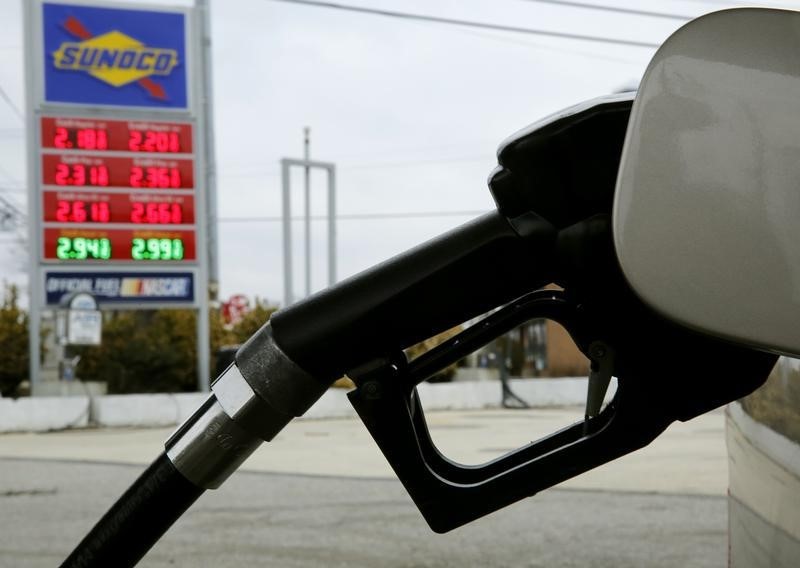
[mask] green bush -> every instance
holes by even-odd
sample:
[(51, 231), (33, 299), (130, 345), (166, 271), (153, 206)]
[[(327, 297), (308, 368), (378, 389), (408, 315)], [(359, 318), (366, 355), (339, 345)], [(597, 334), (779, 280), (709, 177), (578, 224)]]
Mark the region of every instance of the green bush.
[(7, 396), (14, 394), (19, 384), (28, 378), (29, 367), (28, 340), (28, 314), (18, 306), (18, 290), (16, 286), (4, 284), (4, 292), (0, 314), (0, 351), (2, 355), (0, 359), (0, 394)]
[[(106, 381), (109, 393), (189, 392), (197, 389), (196, 334), (196, 312), (192, 310), (154, 310), (150, 311), (127, 311), (113, 312), (104, 319), (102, 345), (75, 349), (70, 353), (82, 355), (76, 375), (84, 381)], [(215, 369), (215, 355), (220, 346), (241, 343), (266, 322), (276, 309), (257, 299), (255, 307), (236, 325), (229, 330), (223, 326), (218, 309), (210, 312), (210, 342), (211, 354), (210, 369)]]

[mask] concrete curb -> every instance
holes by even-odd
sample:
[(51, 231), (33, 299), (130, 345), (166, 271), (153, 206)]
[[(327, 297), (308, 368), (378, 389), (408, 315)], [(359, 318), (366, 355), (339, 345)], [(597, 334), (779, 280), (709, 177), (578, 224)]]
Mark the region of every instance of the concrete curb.
[[(90, 398), (83, 396), (0, 399), (0, 432), (39, 432), (75, 428), (84, 428), (90, 425), (102, 427), (161, 427), (179, 425), (199, 406), (207, 395), (200, 393), (181, 393), (175, 394), (108, 395)], [(425, 410), (467, 410), (499, 407), (501, 403), (501, 384), (497, 381), (424, 383), (417, 387)], [(511, 379), (510, 384), (514, 392), (533, 407), (573, 406), (585, 404), (587, 378), (560, 378), (556, 379)], [(343, 389), (330, 389), (302, 418), (307, 419), (340, 418), (357, 416)], [(613, 384), (608, 399), (615, 389)]]

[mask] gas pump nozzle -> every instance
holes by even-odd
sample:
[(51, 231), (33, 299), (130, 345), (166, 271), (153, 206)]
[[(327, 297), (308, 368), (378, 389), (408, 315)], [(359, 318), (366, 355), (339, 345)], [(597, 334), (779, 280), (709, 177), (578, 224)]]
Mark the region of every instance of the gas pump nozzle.
[[(615, 259), (609, 222), (615, 181), (632, 99), (631, 94), (599, 99), (567, 110), (518, 133), (500, 146), (498, 167), (488, 181), (498, 209), (399, 256), (280, 311), (237, 352), (234, 363), (214, 382), (208, 401), (168, 440), (165, 453), (76, 548), (63, 566), (133, 565), (203, 490), (218, 487), (263, 441), (269, 441), (292, 419), (303, 414), (338, 377), (348, 373), (358, 386), (349, 396), (365, 424), (433, 530), (444, 532), (649, 443), (674, 419), (684, 420), (750, 392), (765, 379), (776, 357), (723, 343), (671, 324), (643, 305), (627, 286)], [(426, 377), (523, 322), (542, 316), (561, 322), (588, 358), (598, 359), (597, 345), (613, 350), (614, 357), (598, 363), (605, 375), (618, 377), (619, 388), (612, 403), (599, 412), (597, 393), (592, 394), (585, 421), (479, 467), (462, 467), (441, 455), (430, 440), (415, 388)], [(498, 307), (494, 313), (418, 359), (408, 362), (402, 349)], [(541, 289), (552, 282), (560, 289)]]

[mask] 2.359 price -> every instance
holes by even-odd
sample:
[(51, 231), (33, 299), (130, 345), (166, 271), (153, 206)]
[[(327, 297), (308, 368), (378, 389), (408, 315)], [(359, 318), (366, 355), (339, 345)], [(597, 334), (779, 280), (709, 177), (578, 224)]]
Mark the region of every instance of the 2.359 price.
[(158, 167), (148, 167), (132, 166), (130, 172), (130, 186), (136, 188), (181, 188), (181, 176), (178, 168)]
[(158, 238), (132, 238), (131, 256), (133, 260), (181, 260), (184, 256), (184, 247), (182, 239)]

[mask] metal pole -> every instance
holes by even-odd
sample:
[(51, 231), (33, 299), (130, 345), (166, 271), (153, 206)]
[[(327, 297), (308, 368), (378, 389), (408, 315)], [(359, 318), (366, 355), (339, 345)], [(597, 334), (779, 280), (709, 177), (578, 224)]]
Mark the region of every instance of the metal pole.
[(336, 192), (336, 182), (335, 167), (331, 166), (328, 170), (328, 179), (329, 183), (328, 198), (328, 284), (332, 285), (336, 283)]
[(219, 288), (218, 241), (217, 224), (217, 196), (216, 185), (217, 171), (215, 157), (214, 126), (213, 117), (213, 93), (212, 70), (210, 8), (208, 0), (196, 0), (196, 8), (200, 13), (199, 24), (200, 28), (201, 54), (203, 69), (203, 91), (201, 97), (205, 138), (204, 145), (207, 221), (208, 281), (208, 291), (211, 301), (217, 300)]
[[(305, 293), (306, 297), (311, 296), (311, 212), (310, 189), (310, 166), (306, 164), (304, 168), (304, 188), (305, 210), (304, 227), (305, 249)], [(304, 159), (307, 163), (310, 160), (310, 127), (304, 127)]]
[(291, 236), (291, 216), (289, 168), (291, 164), (285, 159), (281, 159), (281, 166), (282, 190), (283, 228), (284, 294), (284, 307), (288, 307), (293, 302), (292, 281), (292, 261), (291, 257), (292, 253)]
[(41, 305), (43, 298), (41, 283), (42, 273), (39, 268), (41, 250), (38, 218), (40, 214), (39, 206), (40, 192), (37, 171), (37, 162), (35, 158), (38, 154), (36, 143), (38, 139), (35, 127), (35, 116), (32, 102), (34, 98), (34, 82), (33, 27), (36, 21), (34, 10), (34, 2), (23, 0), (24, 54), (25, 66), (26, 106), (25, 113), (28, 155), (27, 176), (29, 204), (28, 213), (29, 249), (29, 279), (28, 283), (29, 303), (28, 337), (29, 341), (29, 378), (32, 396), (39, 394), (41, 383), (41, 366), (40, 355)]

